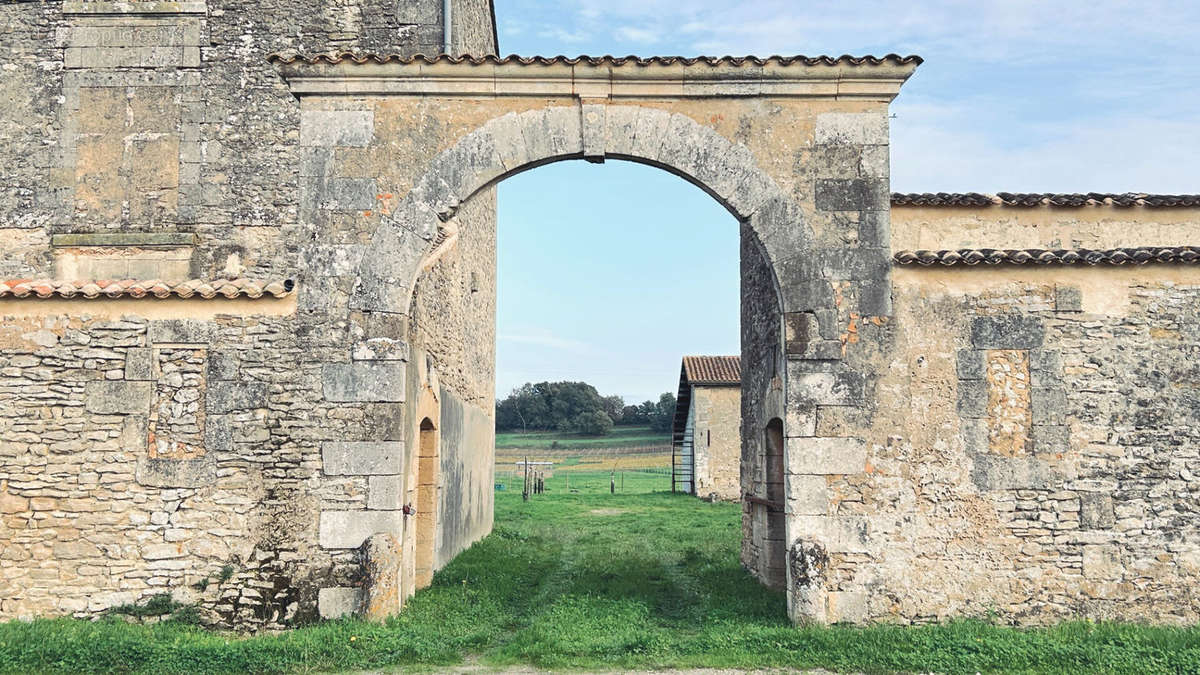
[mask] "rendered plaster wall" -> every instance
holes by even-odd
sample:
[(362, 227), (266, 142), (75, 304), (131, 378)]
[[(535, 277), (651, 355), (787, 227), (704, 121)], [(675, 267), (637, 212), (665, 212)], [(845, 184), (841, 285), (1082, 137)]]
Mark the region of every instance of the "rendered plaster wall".
[(736, 386), (715, 387), (707, 386), (694, 386), (691, 399), (694, 412), (694, 468), (695, 494), (704, 497), (715, 494), (717, 499), (732, 501), (740, 500), (741, 419), (740, 388)]
[(1044, 206), (1034, 207), (923, 207), (901, 206), (892, 208), (892, 249), (897, 250), (932, 250), (973, 248), (1110, 249), (1127, 247), (1195, 245), (1197, 224), (1200, 220), (1200, 209), (1093, 206), (1068, 208)]

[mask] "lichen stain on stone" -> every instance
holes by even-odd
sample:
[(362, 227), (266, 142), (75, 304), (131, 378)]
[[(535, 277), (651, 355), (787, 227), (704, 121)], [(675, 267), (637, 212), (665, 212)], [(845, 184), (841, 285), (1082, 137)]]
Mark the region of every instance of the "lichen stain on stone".
[(820, 543), (801, 540), (793, 544), (788, 553), (788, 562), (791, 573), (791, 585), (797, 589), (807, 589), (823, 585), (826, 577), (826, 571), (829, 565), (829, 556), (825, 548)]

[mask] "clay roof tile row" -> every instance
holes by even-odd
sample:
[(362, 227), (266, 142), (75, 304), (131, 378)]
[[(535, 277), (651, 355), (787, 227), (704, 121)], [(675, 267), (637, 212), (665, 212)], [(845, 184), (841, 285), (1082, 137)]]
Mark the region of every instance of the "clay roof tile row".
[(681, 64), (690, 66), (695, 64), (740, 66), (744, 64), (758, 65), (775, 64), (784, 66), (797, 65), (842, 65), (921, 64), (922, 58), (915, 55), (902, 56), (890, 53), (882, 57), (841, 55), (837, 57), (827, 56), (785, 56), (775, 55), (767, 57), (746, 56), (740, 57), (729, 56), (717, 57), (706, 56), (692, 57), (670, 56), (638, 57), (633, 55), (621, 57), (609, 55), (568, 57), (564, 55), (522, 57), (517, 55), (499, 56), (492, 55), (478, 56), (374, 54), (347, 51), (321, 54), (277, 53), (269, 55), (268, 60), (273, 63), (290, 64), (299, 62), (312, 65), (350, 62), (361, 65), (370, 62), (381, 64), (394, 62), (403, 64), (420, 63), (467, 63), (473, 65), (492, 64), (515, 65), (574, 65), (582, 63), (589, 65), (666, 65)]
[(900, 265), (942, 266), (1020, 264), (1057, 265), (1098, 265), (1102, 264), (1119, 265), (1136, 265), (1153, 263), (1200, 264), (1200, 247), (1184, 246), (1180, 247), (1143, 247), (1102, 250), (1079, 249), (1071, 250), (1023, 249), (966, 249), (933, 251), (927, 250), (895, 252), (894, 261)]
[(740, 356), (683, 356), (683, 372), (689, 384), (740, 384), (741, 378)]
[(1180, 195), (1133, 193), (1017, 193), (1000, 192), (994, 195), (971, 192), (967, 193), (892, 193), (891, 200), (892, 206), (974, 207), (997, 206), (1028, 207), (1048, 206), (1061, 207), (1107, 206), (1128, 208), (1133, 207), (1165, 208), (1176, 207), (1200, 207), (1200, 194), (1186, 194)]
[(119, 280), (73, 281), (17, 279), (0, 282), (0, 298), (103, 298), (141, 298), (146, 297), (165, 298), (172, 297), (185, 298), (198, 297), (203, 299), (244, 297), (254, 299), (266, 296), (281, 298), (291, 293), (295, 285), (292, 280), (273, 281), (267, 282), (239, 278), (231, 280), (192, 280), (180, 282), (170, 282), (159, 280)]

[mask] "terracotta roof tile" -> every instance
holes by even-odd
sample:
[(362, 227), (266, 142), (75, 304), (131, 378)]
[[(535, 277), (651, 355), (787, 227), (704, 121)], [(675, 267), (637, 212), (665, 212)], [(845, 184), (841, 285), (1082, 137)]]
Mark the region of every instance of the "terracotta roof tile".
[(740, 356), (684, 356), (682, 368), (686, 381), (690, 384), (740, 384), (741, 379)]
[(117, 280), (75, 281), (16, 279), (0, 282), (0, 298), (67, 298), (80, 297), (88, 299), (104, 297), (109, 298), (141, 298), (145, 297), (164, 298), (172, 297), (209, 299), (218, 297), (231, 298), (247, 297), (252, 299), (268, 296), (279, 298), (285, 297), (293, 291), (295, 284), (293, 280), (269, 281), (257, 281), (246, 279), (220, 280), (192, 280), (180, 282), (167, 282), (160, 280)]
[(994, 195), (971, 192), (967, 193), (893, 193), (890, 200), (893, 206), (979, 207), (988, 206), (1033, 207), (1044, 206), (1067, 207), (1106, 206), (1127, 208), (1136, 207), (1159, 208), (1184, 207), (1200, 208), (1200, 194), (1171, 195), (1167, 194), (1123, 193), (1013, 193), (1001, 192)]
[(781, 65), (879, 65), (885, 63), (901, 64), (922, 63), (921, 57), (914, 55), (902, 56), (890, 53), (882, 57), (841, 55), (837, 57), (825, 56), (783, 56), (775, 55), (763, 58), (752, 56), (737, 57), (729, 56), (717, 57), (703, 56), (697, 57), (663, 56), (647, 57), (606, 55), (597, 57), (583, 55), (575, 57), (561, 55), (548, 57), (541, 56), (523, 57), (516, 55), (501, 57), (490, 55), (485, 56), (417, 55), (382, 54), (348, 52), (318, 54), (276, 53), (268, 56), (269, 62), (284, 64), (301, 62), (313, 65), (320, 63), (336, 64), (348, 61), (358, 64), (372, 62), (381, 64), (395, 62), (405, 64), (420, 63), (468, 63), (474, 65), (489, 63), (497, 64), (546, 65), (556, 64), (575, 65), (581, 63), (592, 65), (670, 65), (674, 64), (693, 65), (699, 63), (710, 65), (740, 65), (747, 63), (760, 66), (770, 63)]
[(1021, 249), (967, 249), (934, 251), (926, 250), (895, 252), (894, 259), (898, 265), (947, 266), (965, 265), (1034, 264), (1048, 265), (1052, 264), (1065, 265), (1079, 264), (1088, 265), (1109, 264), (1113, 265), (1157, 263), (1200, 264), (1200, 247), (1192, 246), (1177, 247), (1143, 247), (1102, 250), (1079, 249), (1071, 250)]

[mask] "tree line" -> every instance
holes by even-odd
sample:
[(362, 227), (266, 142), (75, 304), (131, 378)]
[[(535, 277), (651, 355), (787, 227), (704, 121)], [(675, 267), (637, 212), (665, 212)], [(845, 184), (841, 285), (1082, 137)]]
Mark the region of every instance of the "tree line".
[(556, 431), (598, 436), (609, 435), (615, 426), (649, 425), (654, 431), (667, 431), (671, 429), (676, 403), (675, 395), (664, 392), (657, 402), (649, 400), (637, 405), (627, 405), (621, 396), (601, 396), (596, 388), (584, 382), (562, 382), (527, 383), (515, 389), (505, 398), (496, 402), (496, 431)]

